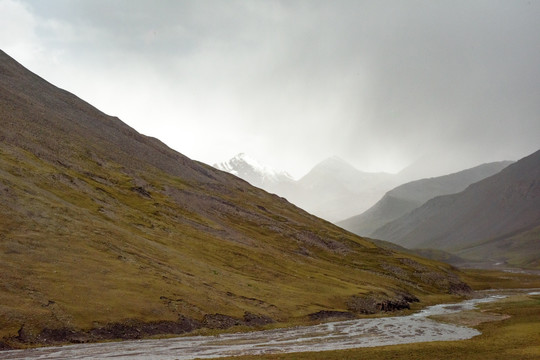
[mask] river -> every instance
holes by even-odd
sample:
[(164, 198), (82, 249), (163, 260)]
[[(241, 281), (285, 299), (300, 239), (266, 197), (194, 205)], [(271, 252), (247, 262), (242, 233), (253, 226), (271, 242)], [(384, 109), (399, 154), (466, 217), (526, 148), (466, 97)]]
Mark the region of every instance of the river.
[(437, 322), (427, 316), (448, 314), (473, 309), (478, 303), (495, 301), (505, 296), (493, 295), (484, 298), (467, 300), (456, 304), (442, 304), (428, 307), (421, 311), (412, 315), (406, 316), (349, 320), (308, 326), (212, 336), (192, 336), (164, 339), (158, 339), (89, 344), (82, 344), (0, 352), (1, 359), (95, 359), (174, 360), (183, 360), (199, 358), (213, 358), (226, 356), (334, 350), (433, 341), (448, 341), (468, 339), (480, 334), (476, 329)]

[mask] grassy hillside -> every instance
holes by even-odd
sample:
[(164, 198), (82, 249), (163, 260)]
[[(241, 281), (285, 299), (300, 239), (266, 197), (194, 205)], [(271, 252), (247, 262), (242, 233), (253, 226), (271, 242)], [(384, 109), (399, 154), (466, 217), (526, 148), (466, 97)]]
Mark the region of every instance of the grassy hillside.
[(157, 140), (140, 135), (117, 119), (106, 115), (74, 96), (47, 83), (0, 52), (0, 296), (0, 347), (19, 346), (23, 343), (53, 343), (57, 341), (91, 341), (103, 338), (133, 338), (155, 333), (188, 331), (201, 327), (226, 327), (236, 324), (262, 324), (271, 321), (287, 322), (322, 310), (363, 312), (356, 299), (366, 299), (376, 307), (385, 301), (398, 307), (416, 295), (421, 300), (435, 294), (457, 293), (468, 290), (451, 267), (380, 247), (309, 214), (280, 198), (253, 187), (238, 178), (193, 161), (167, 147)]
[(514, 234), (506, 234), (502, 236), (486, 240), (457, 252), (461, 256), (476, 261), (484, 261), (488, 260), (492, 263), (502, 263), (514, 267), (520, 267), (536, 269), (540, 269), (540, 226), (536, 226), (529, 230), (519, 231)]

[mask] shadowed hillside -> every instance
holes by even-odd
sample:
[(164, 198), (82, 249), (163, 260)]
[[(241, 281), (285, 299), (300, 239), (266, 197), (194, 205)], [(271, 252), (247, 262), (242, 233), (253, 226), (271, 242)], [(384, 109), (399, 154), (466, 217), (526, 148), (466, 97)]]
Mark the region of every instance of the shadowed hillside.
[(373, 233), (373, 237), (394, 242), (409, 248), (431, 248), (449, 251), (467, 259), (493, 262), (505, 262), (511, 265), (535, 267), (540, 266), (540, 239), (539, 235), (540, 217), (540, 150), (512, 164), (494, 175), (471, 185), (461, 193), (451, 195), (436, 197), (413, 211), (385, 225)]
[(473, 183), (495, 174), (500, 171), (511, 163), (510, 161), (502, 161), (481, 165), (455, 173), (443, 176), (418, 180), (401, 185), (389, 191), (373, 206), (363, 213), (336, 224), (354, 233), (364, 236), (371, 236), (379, 227), (408, 213), (434, 197), (461, 192), (469, 185)]
[(466, 287), (449, 266), (382, 248), (307, 213), (277, 196), (269, 194), (234, 176), (194, 161), (170, 149), (158, 140), (141, 135), (116, 118), (108, 116), (73, 95), (50, 84), (28, 71), (4, 53), (0, 53), (0, 348), (29, 343), (75, 342), (119, 338), (133, 338), (162, 333), (181, 333), (202, 327), (225, 328), (235, 325), (258, 325), (318, 314), (319, 318), (341, 311), (353, 314), (406, 307), (410, 301), (432, 294), (466, 291)]

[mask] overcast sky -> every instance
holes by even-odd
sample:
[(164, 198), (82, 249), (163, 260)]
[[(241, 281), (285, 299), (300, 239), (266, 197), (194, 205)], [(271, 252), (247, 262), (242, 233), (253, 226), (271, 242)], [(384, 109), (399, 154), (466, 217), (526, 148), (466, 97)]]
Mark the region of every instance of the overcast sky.
[(211, 164), (226, 160), (240, 152), (299, 177), (324, 158), (337, 155), (362, 170), (395, 172), (414, 162), (425, 161), (433, 172), (456, 170), (484, 162), (505, 159), (516, 160), (540, 148), (540, 1), (455, 1), (381, 1), (258, 1), (205, 1), (63, 0), (33, 1), (0, 0), (0, 47), (19, 62), (57, 86), (67, 89), (105, 112), (118, 117), (141, 133), (157, 137), (186, 156)]

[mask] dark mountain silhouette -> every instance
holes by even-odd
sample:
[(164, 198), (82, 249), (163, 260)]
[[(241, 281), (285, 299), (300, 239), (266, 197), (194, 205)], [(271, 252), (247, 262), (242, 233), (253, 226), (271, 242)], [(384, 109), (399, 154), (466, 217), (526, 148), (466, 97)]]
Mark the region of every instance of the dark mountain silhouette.
[(327, 311), (363, 312), (362, 304), (367, 303), (370, 309), (397, 309), (426, 294), (456, 292), (468, 290), (449, 266), (376, 246), (371, 242), (311, 215), (281, 198), (254, 187), (239, 178), (183, 156), (156, 139), (141, 135), (118, 119), (104, 114), (75, 96), (46, 82), (0, 51), (0, 305), (0, 349), (27, 343), (81, 342), (119, 338), (135, 338), (163, 333), (181, 333), (202, 327), (225, 328), (236, 325), (262, 325), (272, 321), (285, 321)]
[(511, 265), (528, 266), (540, 266), (540, 244), (539, 230), (540, 222), (540, 150), (512, 164), (494, 175), (471, 185), (461, 193), (437, 197), (430, 200), (420, 207), (380, 228), (373, 233), (373, 237), (393, 242), (409, 248), (429, 248), (445, 250), (468, 259), (496, 262), (505, 262)]
[(510, 161), (502, 161), (493, 163), (485, 164), (455, 173), (443, 176), (423, 179), (410, 182), (399, 186), (389, 191), (373, 206), (363, 213), (338, 223), (338, 225), (354, 233), (364, 236), (371, 236), (380, 227), (404, 215), (425, 203), (427, 201), (437, 196), (446, 195), (461, 192), (469, 185), (497, 173), (510, 164)]

